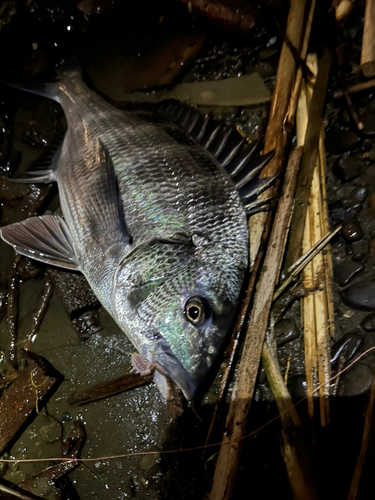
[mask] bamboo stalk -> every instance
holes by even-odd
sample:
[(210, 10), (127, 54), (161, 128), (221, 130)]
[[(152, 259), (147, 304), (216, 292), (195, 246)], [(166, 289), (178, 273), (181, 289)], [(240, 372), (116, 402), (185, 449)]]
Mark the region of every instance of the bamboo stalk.
[(375, 76), (375, 0), (366, 0), (364, 24), (361, 55), (361, 59), (360, 63), (362, 72), (365, 77), (369, 78)]
[[(264, 154), (269, 152), (275, 150), (275, 155), (263, 171), (262, 176), (267, 177), (275, 175), (280, 172), (285, 159), (286, 148), (289, 143), (290, 133), (283, 126), (288, 108), (296, 71), (296, 65), (294, 57), (288, 45), (284, 42), (281, 50), (275, 85), (270, 108), (269, 118), (264, 140)], [(291, 0), (289, 13), (287, 23), (286, 36), (294, 47), (300, 52), (303, 36), (304, 21), (306, 8), (306, 0)], [(261, 239), (267, 216), (262, 212), (251, 217), (249, 221), (249, 227), (251, 231), (250, 258), (251, 264), (254, 262), (259, 249)], [(266, 198), (275, 195), (275, 186), (266, 191), (261, 198)]]
[(210, 500), (230, 500), (238, 463), (242, 440), (246, 427), (247, 415), (251, 402), (265, 336), (268, 325), (270, 310), (272, 304), (274, 288), (277, 279), (284, 250), (284, 238), (290, 218), (293, 202), (293, 197), (298, 169), (301, 156), (301, 149), (297, 149), (291, 154), (288, 164), (284, 184), (285, 188), (277, 209), (262, 272), (257, 287), (257, 292), (247, 330), (241, 359), (238, 366), (238, 371), (229, 408), (226, 424), (226, 431), (221, 445), (210, 496)]

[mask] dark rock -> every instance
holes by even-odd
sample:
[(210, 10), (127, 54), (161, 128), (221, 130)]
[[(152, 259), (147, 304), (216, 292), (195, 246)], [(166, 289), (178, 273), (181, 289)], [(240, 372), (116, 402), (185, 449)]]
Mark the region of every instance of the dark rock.
[(364, 251), (360, 249), (359, 249), (355, 251), (352, 256), (352, 261), (357, 262), (363, 262), (366, 256)]
[(356, 148), (360, 144), (361, 138), (353, 130), (347, 129), (340, 129), (336, 127), (331, 127), (327, 132), (325, 142), (325, 146), (329, 153), (334, 154), (341, 154), (345, 152), (350, 151)]
[(276, 325), (275, 330), (275, 334), (277, 341), (277, 345), (279, 346), (296, 339), (300, 336), (300, 331), (297, 326), (293, 318), (285, 318)]
[(350, 122), (351, 122), (351, 118), (348, 112), (346, 107), (344, 107), (340, 109), (338, 116), (338, 122), (343, 126), (349, 126)]
[(361, 134), (365, 137), (375, 137), (375, 115), (372, 113), (367, 114), (367, 113), (360, 116), (360, 122), (361, 120), (364, 126), (365, 127), (361, 130)]
[(343, 156), (338, 158), (334, 164), (332, 169), (335, 176), (340, 179), (343, 184), (359, 176), (361, 172), (360, 171), (360, 161), (355, 157), (347, 156)]
[(365, 310), (371, 310), (375, 309), (375, 280), (369, 280), (349, 285), (346, 289), (341, 292), (342, 297), (345, 303), (349, 306), (356, 309)]
[(370, 241), (369, 239), (368, 248), (369, 254), (372, 259), (375, 259), (375, 239), (371, 239)]
[(370, 177), (375, 177), (375, 165), (370, 165), (372, 166), (369, 166), (366, 170), (365, 174)]
[(97, 310), (91, 310), (83, 313), (79, 317), (72, 320), (73, 324), (77, 330), (78, 336), (81, 342), (83, 342), (90, 338), (91, 336), (102, 329), (99, 319)]
[(345, 251), (347, 255), (352, 256), (354, 254), (354, 250), (352, 245), (348, 244), (346, 244), (345, 247)]
[(360, 211), (362, 206), (360, 203), (348, 208), (343, 201), (339, 200), (335, 202), (330, 204), (329, 204), (328, 208), (329, 216), (332, 225), (338, 225), (353, 220)]
[(356, 262), (348, 262), (350, 263), (341, 264), (334, 267), (333, 276), (334, 274), (334, 280), (338, 285), (342, 286), (347, 285), (352, 278), (364, 270), (364, 265), (360, 263)]
[(65, 310), (71, 319), (77, 318), (85, 312), (99, 307), (100, 303), (92, 291), (84, 276), (78, 273), (71, 272), (56, 268), (48, 267), (47, 272), (51, 279), (55, 290), (64, 307)]
[(22, 158), (22, 154), (21, 151), (16, 150), (10, 154), (9, 158), (7, 162), (4, 166), (0, 166), (0, 172), (2, 175), (6, 175), (9, 177), (13, 177), (15, 174), (17, 170)]
[(299, 374), (301, 375), (295, 375), (289, 378), (288, 383), (288, 388), (292, 397), (296, 399), (302, 399), (307, 396), (306, 395), (306, 387), (307, 387), (305, 375)]
[(259, 55), (259, 59), (262, 61), (266, 61), (277, 55), (279, 51), (279, 49), (277, 46), (273, 46), (266, 49), (260, 51), (258, 55)]
[(347, 241), (357, 241), (363, 238), (363, 231), (358, 221), (350, 221), (352, 222), (348, 222), (343, 226), (342, 233), (344, 237)]
[(7, 303), (7, 299), (8, 291), (5, 285), (1, 284), (0, 285), (0, 322), (1, 322), (3, 318), (6, 311)]
[(366, 365), (362, 364), (356, 364), (346, 373), (342, 377), (339, 389), (339, 396), (345, 396), (350, 397), (359, 395), (367, 391), (371, 387), (372, 381), (372, 374), (370, 370)]
[(72, 421), (72, 417), (68, 411), (63, 411), (61, 415), (62, 422), (68, 422)]
[(374, 332), (375, 330), (375, 315), (374, 313), (366, 316), (362, 321), (360, 327), (367, 332)]
[(331, 347), (331, 358), (330, 360), (332, 364), (336, 364), (341, 357), (344, 363), (348, 362), (354, 355), (362, 346), (364, 341), (363, 337), (359, 334), (354, 332), (352, 333), (347, 333), (338, 341)]
[(266, 382), (267, 378), (265, 370), (263, 366), (262, 365), (259, 371), (259, 377), (258, 375), (259, 380), (259, 383), (262, 384)]
[(353, 190), (350, 194), (349, 198), (358, 202), (362, 204), (364, 203), (368, 195), (368, 189), (365, 187), (357, 187), (353, 189)]

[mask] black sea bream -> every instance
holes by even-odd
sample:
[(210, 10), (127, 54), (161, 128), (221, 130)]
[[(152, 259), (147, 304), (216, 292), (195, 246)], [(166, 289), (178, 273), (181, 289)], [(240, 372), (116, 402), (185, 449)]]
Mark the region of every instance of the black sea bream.
[[(57, 181), (63, 217), (53, 216), (37, 217), (2, 228), (2, 238), (22, 254), (50, 264), (81, 271), (102, 304), (129, 338), (143, 359), (137, 360), (147, 368), (155, 368), (155, 381), (165, 395), (165, 374), (175, 381), (187, 399), (192, 399), (220, 351), (234, 317), (248, 262), (249, 239), (245, 207), (240, 197), (254, 199), (254, 183), (261, 166), (248, 165), (254, 147), (237, 138), (229, 129), (215, 128), (207, 117), (203, 119), (196, 111), (184, 111), (188, 123), (197, 140), (191, 139), (182, 128), (158, 115), (143, 111), (129, 111), (118, 109), (86, 85), (77, 70), (65, 73), (59, 83), (47, 86), (44, 94), (60, 103), (65, 113), (68, 127), (64, 140), (54, 156), (52, 165), (29, 172), (21, 182), (48, 182)], [(214, 153), (218, 161), (198, 143), (204, 136), (207, 146), (217, 144)]]

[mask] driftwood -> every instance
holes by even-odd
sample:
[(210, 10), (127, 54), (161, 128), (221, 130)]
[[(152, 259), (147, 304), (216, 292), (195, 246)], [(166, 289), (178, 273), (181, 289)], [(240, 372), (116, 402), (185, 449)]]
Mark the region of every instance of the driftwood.
[(231, 400), (226, 423), (226, 429), (220, 450), (215, 472), (213, 484), (210, 496), (210, 500), (230, 499), (234, 482), (241, 446), (241, 441), (244, 435), (247, 421), (247, 415), (251, 402), (264, 340), (268, 325), (270, 309), (272, 304), (274, 287), (279, 274), (284, 248), (286, 234), (292, 208), (294, 190), (302, 151), (298, 149), (291, 155), (286, 172), (284, 193), (279, 202), (264, 263), (263, 272), (260, 277), (257, 288), (257, 293), (246, 334), (246, 337)]
[(53, 368), (48, 361), (42, 357), (30, 352), (25, 352), (24, 355), (27, 361), (27, 365), (19, 374), (9, 387), (4, 390), (0, 399), (0, 455), (4, 451), (9, 444), (16, 436), (31, 415), (39, 411), (40, 406), (44, 404), (48, 398), (56, 389), (63, 379), (62, 375)]
[(375, 0), (366, 0), (365, 15), (363, 33), (361, 56), (361, 62), (360, 60), (361, 68), (362, 72), (365, 77), (370, 78), (375, 76)]

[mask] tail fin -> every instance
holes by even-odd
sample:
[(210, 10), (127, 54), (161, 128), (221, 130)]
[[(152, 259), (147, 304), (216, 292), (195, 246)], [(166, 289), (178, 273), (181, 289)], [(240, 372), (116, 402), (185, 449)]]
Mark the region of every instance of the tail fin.
[(8, 80), (1, 77), (0, 81), (14, 88), (39, 95), (54, 100), (59, 101), (58, 96), (61, 82), (75, 74), (81, 74), (81, 68), (77, 59), (75, 56), (70, 56), (64, 60), (58, 65), (57, 70), (56, 80), (52, 82), (42, 82), (34, 80), (24, 82)]

